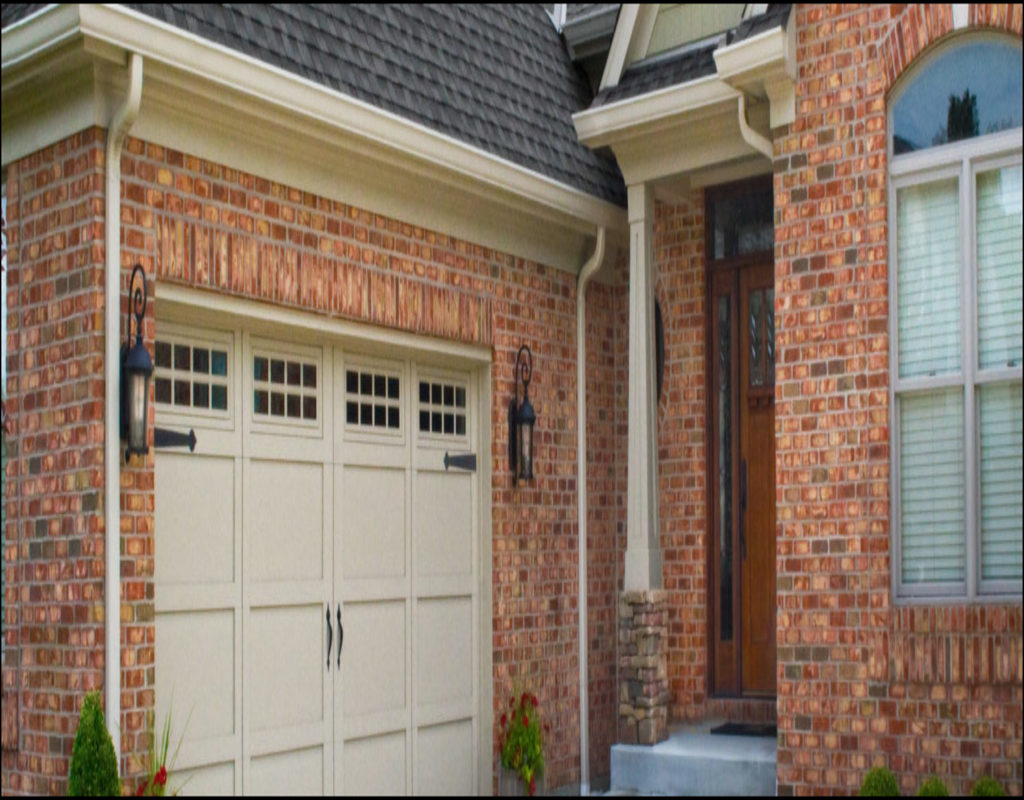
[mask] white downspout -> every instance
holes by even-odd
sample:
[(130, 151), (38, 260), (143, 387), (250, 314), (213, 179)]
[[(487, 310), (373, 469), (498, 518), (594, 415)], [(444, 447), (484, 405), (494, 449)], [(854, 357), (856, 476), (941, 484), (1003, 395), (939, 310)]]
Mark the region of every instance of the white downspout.
[(741, 135), (746, 143), (766, 156), (770, 160), (774, 159), (772, 142), (766, 137), (751, 127), (747, 121), (746, 110), (746, 97), (743, 92), (739, 92), (738, 103), (738, 118)]
[(105, 720), (113, 743), (119, 771), (121, 763), (120, 716), (120, 598), (121, 594), (120, 553), (120, 287), (121, 278), (120, 257), (120, 186), (121, 182), (120, 161), (123, 142), (138, 113), (141, 95), (143, 61), (139, 54), (131, 53), (129, 63), (129, 81), (127, 95), (112, 117), (107, 133), (106, 153), (105, 222), (105, 398), (104, 402), (105, 454), (105, 603)]
[(587, 481), (586, 458), (586, 397), (585, 294), (588, 283), (604, 262), (606, 228), (599, 227), (594, 251), (579, 273), (577, 288), (577, 407), (578, 411), (577, 432), (578, 540), (578, 601), (579, 623), (578, 640), (579, 652), (580, 748), (580, 795), (590, 795), (589, 774), (588, 681), (587, 634)]

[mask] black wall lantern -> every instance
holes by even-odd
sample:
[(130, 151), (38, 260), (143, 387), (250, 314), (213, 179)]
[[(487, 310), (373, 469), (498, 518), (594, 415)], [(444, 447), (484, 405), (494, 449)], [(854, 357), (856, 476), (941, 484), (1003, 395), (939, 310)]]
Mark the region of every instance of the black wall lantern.
[[(509, 463), (515, 486), (520, 480), (533, 480), (533, 435), (536, 416), (528, 395), (528, 388), (532, 375), (532, 354), (528, 346), (522, 344), (517, 354), (514, 376), (514, 394), (509, 406)], [(523, 386), (523, 399), (519, 403), (518, 387), (521, 379)]]
[[(128, 341), (121, 347), (121, 437), (128, 441), (125, 457), (126, 463), (132, 454), (145, 455), (148, 451), (146, 432), (148, 413), (149, 382), (153, 371), (153, 362), (142, 340), (142, 325), (147, 301), (145, 272), (138, 263), (133, 270), (129, 286), (128, 331)], [(136, 320), (136, 334), (135, 345), (131, 344), (131, 318), (133, 314)], [(135, 285), (137, 276), (142, 286)]]

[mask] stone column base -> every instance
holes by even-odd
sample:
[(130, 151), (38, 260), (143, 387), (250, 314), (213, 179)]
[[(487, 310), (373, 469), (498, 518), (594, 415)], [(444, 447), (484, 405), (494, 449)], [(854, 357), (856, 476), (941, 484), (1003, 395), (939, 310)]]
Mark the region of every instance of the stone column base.
[(669, 694), (667, 680), (667, 594), (664, 590), (627, 591), (620, 595), (619, 612), (619, 655), (620, 703), (618, 739), (620, 743), (653, 745), (668, 738), (668, 714)]

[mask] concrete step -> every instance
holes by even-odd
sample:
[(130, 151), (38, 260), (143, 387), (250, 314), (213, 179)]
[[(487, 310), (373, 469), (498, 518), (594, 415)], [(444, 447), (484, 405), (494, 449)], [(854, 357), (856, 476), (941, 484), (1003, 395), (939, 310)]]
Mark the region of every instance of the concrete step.
[(776, 794), (776, 765), (777, 739), (770, 737), (715, 735), (708, 733), (719, 721), (677, 727), (671, 730), (669, 739), (653, 746), (615, 744), (611, 749), (611, 792), (662, 795), (708, 796), (713, 795), (738, 796), (763, 796)]

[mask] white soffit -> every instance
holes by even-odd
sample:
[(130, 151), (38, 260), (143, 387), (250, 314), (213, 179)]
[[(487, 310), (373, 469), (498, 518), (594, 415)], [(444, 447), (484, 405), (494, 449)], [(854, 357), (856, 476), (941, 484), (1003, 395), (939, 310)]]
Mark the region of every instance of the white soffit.
[[(472, 220), (461, 219), (477, 200), (491, 207), (490, 222), (511, 230), (480, 242), (501, 249), (523, 255), (575, 272), (597, 227), (604, 226), (624, 237), (627, 226), (625, 209), (428, 128), (122, 6), (82, 4), (50, 7), (3, 31), (3, 100), (24, 86), (59, 71), (66, 78), (69, 68), (55, 69), (50, 60), (59, 50), (73, 48), (80, 63), (83, 49), (92, 58), (98, 86), (79, 105), (94, 104), (91, 115), (82, 109), (76, 123), (106, 125), (105, 88), (115, 88), (128, 51), (140, 53), (146, 61), (142, 114), (132, 134), (157, 137), (164, 128), (183, 133), (181, 122), (165, 126), (163, 117), (188, 113), (190, 98), (209, 108), (212, 86), (267, 124), (263, 139), (278, 131), (277, 152), (287, 155), (293, 150), (314, 150), (327, 144), (348, 152), (338, 154), (342, 162), (363, 159), (362, 172), (372, 175), (371, 162), (389, 175), (411, 174), (416, 189), (427, 189), (431, 180), (465, 194), (465, 202), (446, 193), (444, 201), (419, 198), (419, 204), (429, 210), (425, 219), (395, 196), (403, 192), (370, 191), (354, 197), (327, 195), (355, 205), (386, 196), (399, 202), (363, 207), (420, 225), (441, 225), (447, 215), (437, 207), (450, 201), (458, 208), (462, 229), (444, 231), (473, 240)], [(31, 119), (8, 137), (8, 117), (5, 113), (4, 164), (38, 149), (38, 130), (30, 130)], [(204, 158), (202, 141), (218, 137), (200, 126), (203, 136), (161, 143)], [(544, 232), (549, 242), (524, 243), (521, 234), (539, 221), (561, 233)], [(254, 172), (239, 149), (235, 129), (232, 166)], [(150, 93), (155, 75), (164, 102)], [(499, 211), (505, 207), (513, 219), (502, 223)], [(102, 58), (117, 65), (113, 71), (103, 65)], [(287, 175), (268, 175), (273, 179), (287, 181)]]

